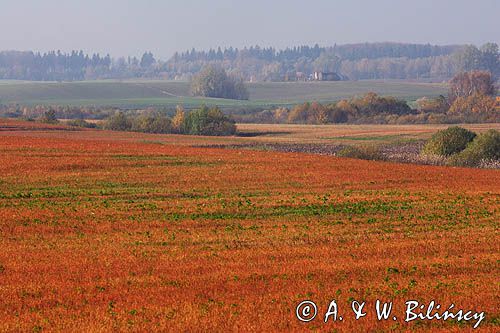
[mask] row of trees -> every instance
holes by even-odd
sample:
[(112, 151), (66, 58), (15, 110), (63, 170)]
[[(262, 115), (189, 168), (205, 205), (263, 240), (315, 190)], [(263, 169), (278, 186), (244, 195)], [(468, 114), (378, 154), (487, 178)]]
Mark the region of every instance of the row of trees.
[(59, 51), (52, 51), (44, 54), (31, 52), (9, 51), (2, 51), (0, 54), (0, 79), (14, 79), (44, 81), (67, 81), (106, 78), (121, 78), (144, 77), (156, 76), (160, 75), (160, 65), (156, 60), (151, 52), (146, 52), (140, 59), (133, 57), (113, 59), (109, 54), (104, 56), (97, 54), (90, 55), (82, 53), (84, 51), (73, 51), (70, 53), (63, 53)]
[(416, 111), (411, 109), (405, 101), (397, 99), (393, 97), (386, 97), (380, 96), (374, 93), (369, 93), (361, 97), (357, 97), (347, 100), (342, 100), (337, 103), (326, 105), (317, 102), (307, 103), (297, 105), (290, 109), (283, 108), (279, 108), (268, 113), (268, 121), (278, 123), (317, 124), (356, 122), (358, 120), (364, 118), (368, 118), (375, 115), (389, 115), (402, 116), (416, 113)]
[(181, 53), (175, 53), (172, 59), (176, 61), (182, 60), (193, 61), (201, 60), (205, 61), (228, 60), (233, 60), (252, 57), (253, 58), (270, 61), (296, 61), (302, 58), (317, 58), (322, 54), (326, 52), (335, 54), (344, 59), (351, 60), (370, 59), (388, 57), (395, 57), (418, 58), (438, 56), (451, 54), (462, 47), (458, 45), (441, 46), (426, 44), (412, 44), (383, 42), (385, 43), (367, 43), (336, 45), (332, 47), (320, 47), (317, 43), (314, 47), (306, 46), (299, 46), (278, 50), (272, 47), (267, 48), (263, 48), (257, 45), (240, 49), (231, 47), (223, 49), (220, 48), (207, 51), (198, 51), (194, 49)]
[(176, 134), (209, 135), (219, 136), (236, 134), (236, 127), (234, 120), (227, 116), (217, 107), (210, 108), (206, 106), (186, 112), (183, 107), (178, 106), (174, 115), (170, 117), (167, 112), (153, 109), (124, 111), (120, 109), (87, 107), (45, 106), (21, 107), (14, 105), (8, 106), (0, 105), (0, 117), (21, 118), (32, 121), (36, 120), (41, 122), (54, 124), (62, 121), (69, 125), (78, 127), (95, 128), (101, 126), (105, 129), (121, 131), (131, 131), (162, 134), (172, 133)]
[(44, 105), (26, 106), (13, 104), (7, 105), (0, 104), (0, 116), (3, 117), (15, 118), (34, 119), (38, 119), (45, 115), (49, 111), (54, 114), (56, 119), (91, 119), (95, 120), (107, 118), (119, 110), (115, 108), (106, 108), (91, 106), (75, 106), (53, 105)]
[(455, 46), (440, 46), (394, 43), (366, 43), (334, 46), (325, 48), (317, 46), (313, 47), (300, 47), (278, 51), (272, 48), (253, 47), (240, 50), (236, 49), (201, 51), (192, 50), (181, 54), (174, 55), (162, 68), (173, 75), (189, 78), (208, 64), (217, 65), (225, 69), (228, 73), (246, 80), (273, 81), (295, 80), (304, 78), (315, 71), (337, 72), (351, 79), (421, 79), (446, 80), (452, 77), (456, 72), (475, 70), (487, 70), (497, 77), (500, 73), (500, 66), (498, 45), (494, 43), (488, 43), (479, 48), (473, 45)]
[(144, 53), (140, 59), (134, 57), (113, 59), (109, 55), (103, 56), (98, 54), (88, 55), (79, 50), (68, 53), (54, 52), (43, 53), (8, 51), (0, 52), (0, 79), (49, 80), (78, 80), (104, 78), (127, 78), (142, 77), (191, 78), (208, 65), (216, 65), (224, 69), (232, 76), (248, 80), (268, 80), (273, 81), (294, 80), (305, 77), (315, 71), (325, 71), (338, 72), (351, 79), (414, 79), (425, 78), (439, 80), (451, 78), (456, 72), (475, 70), (488, 70), (497, 78), (500, 74), (500, 69), (498, 44), (488, 43), (479, 48), (472, 45), (459, 45), (439, 46), (426, 44), (384, 43), (366, 43), (362, 44), (333, 45), (333, 47), (303, 46), (277, 50), (273, 48), (262, 48), (258, 46), (240, 49), (232, 48), (203, 51), (194, 50), (176, 54), (166, 62), (157, 60), (151, 52)]
[(128, 115), (123, 112), (117, 112), (106, 120), (103, 127), (108, 130), (127, 131), (132, 131), (148, 133), (169, 134), (167, 133), (196, 135), (221, 136), (232, 135), (236, 133), (236, 126), (234, 121), (223, 113), (218, 107), (209, 108), (204, 106), (199, 109), (193, 110), (187, 113), (180, 107), (178, 107), (175, 115), (171, 118), (162, 113), (155, 111), (148, 111), (138, 115)]

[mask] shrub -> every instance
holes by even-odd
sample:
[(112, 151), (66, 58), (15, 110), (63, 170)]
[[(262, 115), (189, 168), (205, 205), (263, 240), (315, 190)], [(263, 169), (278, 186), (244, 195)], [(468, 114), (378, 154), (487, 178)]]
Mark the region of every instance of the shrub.
[(287, 108), (281, 107), (273, 111), (273, 118), (274, 122), (279, 123), (284, 123), (286, 120), (288, 116), (289, 111)]
[(73, 120), (67, 121), (66, 124), (67, 125), (75, 127), (90, 128), (95, 128), (98, 126), (94, 123), (88, 122), (83, 119), (75, 119)]
[(53, 124), (58, 123), (58, 119), (57, 119), (55, 110), (51, 109), (47, 111), (46, 111), (40, 119), (40, 121), (44, 123)]
[(368, 160), (383, 160), (385, 159), (379, 148), (375, 146), (362, 146), (358, 147), (350, 146), (346, 146), (336, 154), (337, 157), (341, 157), (361, 159)]
[(155, 113), (144, 114), (137, 117), (132, 121), (132, 131), (142, 132), (147, 133), (166, 134), (171, 132), (171, 120), (167, 117), (159, 113)]
[(478, 94), (474, 94), (466, 97), (459, 97), (455, 99), (449, 110), (450, 113), (455, 114), (465, 114), (469, 113), (476, 114), (496, 114), (496, 103), (495, 98), (486, 95)]
[(471, 142), (475, 138), (476, 134), (466, 129), (459, 127), (455, 126), (436, 132), (431, 138), (425, 145), (422, 151), (423, 154), (430, 155), (449, 156), (458, 153), (466, 148), (467, 144)]
[(448, 103), (445, 97), (441, 95), (439, 97), (435, 98), (428, 98), (424, 97), (417, 100), (416, 102), (417, 108), (420, 112), (425, 113), (445, 113), (448, 111), (449, 107)]
[(391, 114), (402, 115), (411, 114), (413, 111), (404, 100), (400, 100), (390, 96), (384, 97), (371, 92), (366, 94), (360, 98), (355, 98), (351, 99), (349, 103), (351, 103), (357, 114), (370, 116), (376, 114)]
[(476, 167), (482, 164), (493, 164), (497, 165), (500, 160), (500, 132), (493, 129), (479, 135), (460, 153), (452, 157), (450, 164), (457, 166), (465, 166)]
[(192, 111), (186, 116), (184, 126), (186, 134), (197, 135), (220, 136), (236, 134), (236, 126), (233, 120), (224, 115), (221, 110), (217, 107), (210, 109), (204, 105), (201, 109)]
[(123, 112), (116, 112), (115, 114), (108, 118), (104, 124), (104, 129), (110, 130), (121, 131), (126, 131), (131, 130), (132, 126), (131, 122)]
[(305, 103), (294, 106), (288, 114), (288, 119), (286, 120), (290, 123), (299, 123), (304, 124), (308, 122), (310, 103)]
[(297, 105), (291, 109), (291, 111), (287, 113), (288, 115), (287, 120), (289, 123), (310, 124), (344, 123), (348, 121), (349, 113), (345, 110), (334, 105), (325, 106), (317, 102), (313, 102), (311, 103), (306, 103)]
[(329, 117), (329, 121), (333, 123), (346, 123), (348, 120), (349, 115), (347, 111), (340, 109), (334, 108), (330, 110)]

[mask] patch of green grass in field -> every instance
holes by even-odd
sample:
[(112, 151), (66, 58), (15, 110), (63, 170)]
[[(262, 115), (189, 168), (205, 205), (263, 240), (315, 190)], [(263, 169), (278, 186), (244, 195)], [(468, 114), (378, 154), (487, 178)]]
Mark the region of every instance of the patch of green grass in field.
[(166, 214), (166, 218), (170, 220), (184, 219), (199, 220), (197, 219), (214, 220), (234, 220), (259, 219), (274, 217), (309, 216), (323, 216), (339, 214), (358, 215), (374, 214), (381, 213), (385, 214), (391, 211), (400, 211), (409, 209), (411, 207), (408, 203), (396, 201), (391, 202), (375, 201), (362, 201), (354, 203), (344, 203), (323, 205), (319, 204), (313, 204), (302, 206), (277, 206), (265, 209), (257, 207), (236, 212), (223, 212), (197, 213), (188, 214), (180, 213), (172, 213)]
[(49, 82), (0, 81), (0, 100), (4, 103), (16, 103), (26, 105), (38, 105), (105, 106), (127, 108), (138, 108), (150, 106), (175, 107), (180, 104), (188, 108), (197, 107), (203, 104), (210, 105), (218, 105), (224, 108), (287, 106), (308, 101), (318, 101), (324, 103), (332, 102), (369, 92), (375, 92), (382, 95), (389, 95), (411, 101), (423, 96), (435, 96), (446, 93), (446, 85), (395, 81), (356, 81), (334, 82), (263, 82), (246, 84), (250, 94), (250, 100), (244, 101), (221, 99), (191, 97), (189, 93), (189, 82), (169, 81), (122, 81), (110, 80), (112, 81)]
[(180, 160), (178, 158), (174, 156), (154, 155), (124, 155), (118, 154), (120, 155), (113, 155), (112, 158), (114, 159), (132, 161), (150, 161), (165, 160), (176, 161)]

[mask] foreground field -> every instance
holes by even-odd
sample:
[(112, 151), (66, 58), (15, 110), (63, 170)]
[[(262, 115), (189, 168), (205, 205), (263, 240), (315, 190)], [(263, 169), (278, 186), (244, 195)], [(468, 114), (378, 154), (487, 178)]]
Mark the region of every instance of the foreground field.
[[(473, 323), (426, 321), (403, 323), (404, 301), (413, 299), (425, 302), (435, 300), (447, 308), (451, 302), (460, 308), (487, 312), (479, 331), (499, 331), (498, 272), (500, 201), (500, 171), (422, 166), (363, 161), (305, 154), (199, 148), (190, 146), (244, 140), (249, 138), (203, 138), (90, 131), (72, 131), (36, 124), (2, 122), (0, 140), (0, 331), (108, 331), (112, 330), (157, 331), (318, 331), (433, 330), (471, 330)], [(315, 300), (323, 313), (331, 299), (337, 299), (344, 322), (323, 324), (321, 317), (305, 325), (295, 318), (295, 306), (304, 299)], [(372, 307), (365, 318), (355, 322), (349, 305), (352, 300), (366, 300), (370, 305), (377, 299), (393, 300), (398, 321), (377, 322)]]
[(441, 84), (433, 84), (391, 81), (313, 82), (275, 83), (271, 82), (261, 83), (247, 83), (250, 95), (250, 101), (242, 101), (189, 97), (189, 82), (167, 81), (96, 81), (53, 83), (35, 82), (0, 82), (0, 101), (5, 103), (74, 105), (96, 105), (101, 106), (132, 107), (158, 106), (173, 107), (179, 104), (189, 107), (194, 107), (202, 104), (217, 105), (224, 107), (236, 107), (284, 105), (300, 103), (313, 100), (328, 102), (363, 94), (371, 91), (384, 95), (390, 95), (410, 100), (414, 100), (423, 96), (436, 96), (440, 94), (446, 94), (446, 86)]

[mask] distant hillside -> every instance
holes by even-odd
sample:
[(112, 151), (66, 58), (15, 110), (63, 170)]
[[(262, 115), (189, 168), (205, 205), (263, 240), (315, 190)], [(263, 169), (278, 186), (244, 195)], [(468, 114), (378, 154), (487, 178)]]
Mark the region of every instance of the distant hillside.
[(274, 105), (290, 105), (310, 101), (330, 102), (358, 95), (362, 95), (371, 91), (383, 95), (389, 95), (411, 100), (424, 96), (432, 97), (441, 94), (446, 94), (447, 89), (446, 85), (416, 83), (395, 81), (391, 82), (376, 81), (328, 82), (297, 82), (293, 83), (271, 82), (247, 83), (250, 101), (241, 101), (207, 98), (189, 97), (189, 83), (180, 81), (162, 81), (140, 80), (118, 81), (108, 81), (68, 82), (59, 83), (51, 82), (10, 82), (0, 83), (0, 104), (39, 105), (68, 105), (79, 106), (83, 105), (112, 106), (128, 108), (155, 106), (174, 108), (178, 103), (188, 108), (198, 106), (202, 104), (213, 105), (218, 105), (224, 108), (231, 107), (266, 107)]
[(447, 80), (457, 72), (478, 69), (490, 70), (498, 78), (500, 67), (498, 45), (493, 43), (486, 44), (479, 48), (472, 45), (448, 45), (444, 46), (425, 44), (387, 43), (366, 43), (358, 44), (335, 45), (330, 47), (311, 46), (301, 46), (280, 50), (256, 46), (240, 49), (231, 48), (202, 51), (192, 50), (175, 54), (171, 59), (164, 61), (156, 59), (152, 53), (146, 51), (141, 58), (114, 58), (97, 54), (88, 55), (79, 50), (70, 53), (50, 52), (42, 54), (36, 52), (0, 51), (0, 79), (10, 80), (57, 81), (77, 81), (84, 80), (146, 78), (188, 80), (208, 64), (213, 64), (223, 67), (229, 74), (242, 78), (247, 81), (308, 81), (314, 72), (325, 72), (338, 74), (331, 76), (349, 80), (376, 79), (393, 79), (439, 81)]

